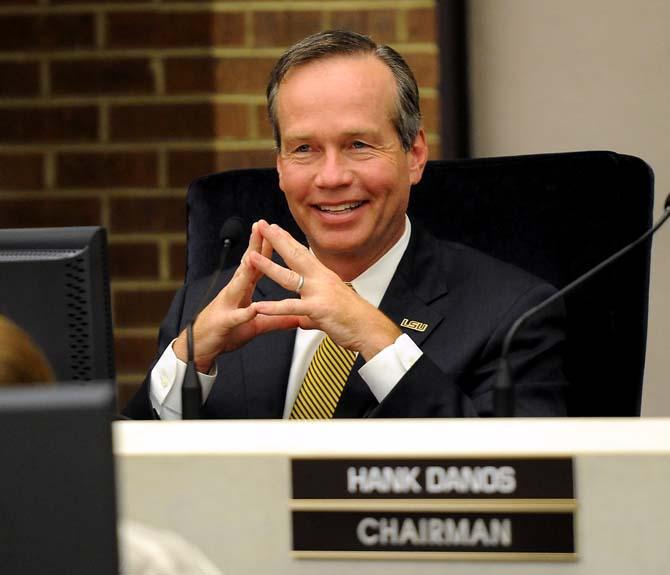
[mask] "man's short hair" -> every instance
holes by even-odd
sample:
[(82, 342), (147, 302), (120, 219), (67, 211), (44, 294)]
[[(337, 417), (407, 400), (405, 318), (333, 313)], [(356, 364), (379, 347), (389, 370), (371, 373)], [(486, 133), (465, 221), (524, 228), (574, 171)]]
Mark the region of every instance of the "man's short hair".
[(404, 59), (391, 47), (384, 45), (378, 45), (369, 37), (355, 32), (339, 30), (331, 30), (312, 35), (295, 44), (282, 55), (273, 68), (266, 92), (268, 112), (277, 149), (281, 147), (281, 136), (277, 113), (277, 94), (282, 81), (290, 69), (314, 61), (335, 56), (349, 55), (353, 56), (370, 54), (375, 56), (388, 66), (394, 76), (397, 88), (395, 116), (392, 120), (404, 150), (409, 152), (421, 126), (421, 118), (418, 88), (414, 75)]

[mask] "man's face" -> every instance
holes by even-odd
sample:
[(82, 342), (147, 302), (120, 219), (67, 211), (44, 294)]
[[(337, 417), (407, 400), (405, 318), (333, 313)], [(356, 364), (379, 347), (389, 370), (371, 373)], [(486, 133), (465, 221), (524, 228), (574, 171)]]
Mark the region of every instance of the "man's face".
[(306, 236), (313, 251), (322, 262), (332, 268), (346, 260), (362, 271), (383, 256), (403, 234), (410, 186), (419, 181), (426, 161), (427, 152), (423, 130), (416, 138), (411, 151), (404, 151), (392, 122), (395, 112), (396, 84), (389, 68), (374, 56), (337, 56), (309, 63), (290, 70), (280, 85), (277, 100), (277, 114), (281, 135), (281, 148), (277, 161), (281, 187), (294, 217)]

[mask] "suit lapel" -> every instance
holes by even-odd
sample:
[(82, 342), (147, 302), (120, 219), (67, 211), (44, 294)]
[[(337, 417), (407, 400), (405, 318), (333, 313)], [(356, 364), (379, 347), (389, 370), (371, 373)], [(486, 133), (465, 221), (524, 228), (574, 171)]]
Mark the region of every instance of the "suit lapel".
[(409, 335), (419, 347), (445, 318), (431, 304), (447, 294), (447, 271), (441, 261), (442, 249), (437, 240), (415, 225), (415, 233), (408, 247), (380, 304), (380, 309), (400, 326), (401, 330)]
[[(445, 318), (430, 305), (447, 294), (446, 272), (442, 264), (440, 247), (435, 239), (422, 230), (418, 225), (413, 224), (412, 238), (384, 295), (379, 307), (382, 311), (401, 327), (401, 331), (408, 334), (419, 347)], [(358, 375), (358, 371), (363, 364), (363, 358), (359, 356), (354, 365), (333, 417), (344, 418), (352, 418), (363, 417), (379, 404), (363, 379)]]

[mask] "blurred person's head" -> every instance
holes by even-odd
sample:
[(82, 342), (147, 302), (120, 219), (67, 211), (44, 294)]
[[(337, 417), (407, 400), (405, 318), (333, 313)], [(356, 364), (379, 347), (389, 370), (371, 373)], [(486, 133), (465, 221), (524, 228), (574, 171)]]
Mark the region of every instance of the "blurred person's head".
[(13, 322), (4, 316), (0, 315), (0, 386), (14, 384), (23, 385), (53, 382), (54, 378), (53, 370), (42, 352), (29, 335)]

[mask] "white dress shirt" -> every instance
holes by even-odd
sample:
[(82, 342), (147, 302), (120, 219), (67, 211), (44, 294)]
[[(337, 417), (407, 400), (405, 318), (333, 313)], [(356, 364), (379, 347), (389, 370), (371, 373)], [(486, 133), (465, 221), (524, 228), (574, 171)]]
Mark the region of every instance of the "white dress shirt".
[[(362, 366), (358, 373), (370, 388), (377, 401), (381, 402), (420, 357), (423, 353), (408, 335), (402, 334), (395, 342), (381, 351)], [(150, 385), (150, 397), (152, 405), (162, 419), (181, 419), (181, 384), (187, 365), (176, 357), (170, 344), (151, 372)], [(408, 245), (411, 233), (411, 221), (406, 217), (405, 233), (383, 257), (351, 282), (356, 292), (373, 306), (378, 307), (385, 292)], [(296, 337), (290, 370), (283, 417), (288, 418), (313, 355), (326, 334), (319, 330), (304, 330), (297, 328)], [(216, 376), (216, 366), (210, 374), (198, 374), (203, 390), (203, 402), (208, 397)]]

